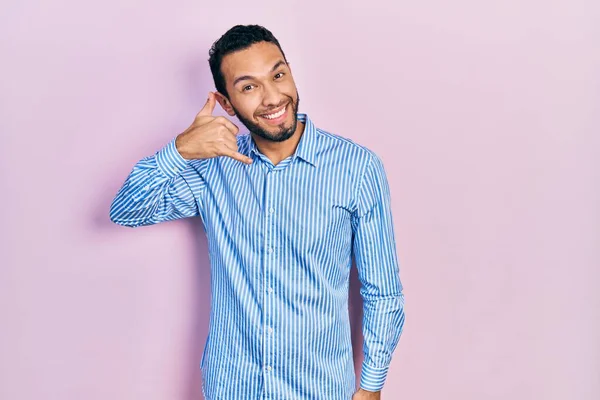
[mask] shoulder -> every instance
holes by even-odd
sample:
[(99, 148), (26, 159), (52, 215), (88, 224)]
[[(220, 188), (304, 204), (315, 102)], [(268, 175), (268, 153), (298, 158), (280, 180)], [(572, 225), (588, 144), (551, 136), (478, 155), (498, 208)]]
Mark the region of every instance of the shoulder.
[(361, 171), (364, 172), (369, 165), (374, 164), (380, 164), (382, 159), (370, 148), (350, 138), (318, 128), (316, 130), (319, 143), (319, 157), (332, 158), (352, 165)]

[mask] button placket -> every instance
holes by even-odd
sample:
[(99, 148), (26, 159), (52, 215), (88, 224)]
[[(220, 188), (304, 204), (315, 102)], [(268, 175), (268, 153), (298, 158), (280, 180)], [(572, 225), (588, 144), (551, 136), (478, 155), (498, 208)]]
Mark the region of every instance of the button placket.
[(273, 385), (270, 379), (275, 364), (273, 348), (273, 312), (274, 302), (273, 275), (272, 277), (273, 266), (276, 259), (276, 245), (274, 235), (274, 225), (273, 216), (275, 210), (272, 203), (274, 190), (273, 190), (275, 171), (270, 167), (266, 174), (265, 194), (264, 199), (265, 202), (263, 208), (264, 212), (265, 240), (264, 246), (265, 252), (263, 273), (264, 279), (265, 297), (263, 321), (263, 362), (265, 375), (264, 376), (264, 392), (267, 398), (270, 396)]

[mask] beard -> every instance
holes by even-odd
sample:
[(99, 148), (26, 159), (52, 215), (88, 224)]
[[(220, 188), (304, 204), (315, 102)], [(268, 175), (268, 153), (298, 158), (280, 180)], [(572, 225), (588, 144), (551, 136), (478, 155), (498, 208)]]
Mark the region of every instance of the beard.
[(266, 140), (274, 142), (282, 142), (287, 140), (292, 137), (297, 127), (297, 118), (299, 103), (299, 97), (297, 93), (296, 98), (296, 102), (294, 102), (292, 98), (288, 96), (290, 106), (291, 105), (293, 121), (291, 127), (287, 128), (283, 123), (277, 127), (277, 133), (272, 133), (262, 128), (257, 124), (245, 117), (231, 104), (232, 107), (237, 117), (240, 121), (249, 131)]

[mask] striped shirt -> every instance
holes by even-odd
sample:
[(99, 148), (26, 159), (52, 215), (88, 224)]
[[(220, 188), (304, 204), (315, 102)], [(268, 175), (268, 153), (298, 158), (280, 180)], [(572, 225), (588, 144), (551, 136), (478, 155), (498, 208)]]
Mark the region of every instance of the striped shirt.
[(252, 400), (256, 399), (309, 400), (350, 400), (356, 389), (348, 305), (349, 275), (354, 255), (360, 282), (363, 305), (364, 359), (360, 376), (360, 387), (374, 392), (382, 388), (404, 325), (404, 303), (395, 243), (388, 183), (382, 162), (374, 152), (348, 139), (317, 128), (305, 114), (297, 115), (306, 125), (294, 154), (275, 165), (258, 149), (249, 133), (237, 135), (239, 152), (255, 160), (249, 166), (226, 156), (187, 161), (177, 151), (174, 139), (154, 155), (140, 160), (135, 166), (113, 201), (110, 211), (111, 220), (120, 225), (134, 227), (187, 217), (201, 216), (207, 237), (211, 269), (211, 310), (208, 336), (200, 363), (203, 392), (207, 400)]

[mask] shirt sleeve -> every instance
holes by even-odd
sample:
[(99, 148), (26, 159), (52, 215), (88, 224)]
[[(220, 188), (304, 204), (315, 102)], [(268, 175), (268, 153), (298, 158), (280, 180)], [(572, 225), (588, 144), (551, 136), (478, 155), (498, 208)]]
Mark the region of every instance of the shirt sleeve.
[(200, 212), (198, 202), (206, 186), (205, 176), (207, 172), (210, 159), (202, 160), (185, 160), (177, 150), (174, 137), (167, 145), (152, 156), (144, 158), (137, 163), (112, 201), (109, 214), (112, 221), (123, 226), (134, 227), (155, 224), (160, 222), (188, 217), (198, 216)]
[(380, 391), (384, 384), (393, 353), (399, 341), (405, 321), (403, 287), (400, 279), (390, 201), (390, 192), (383, 164), (376, 154), (372, 154), (370, 163), (367, 167), (359, 188), (356, 207), (353, 217), (353, 248), (359, 279), (361, 283), (360, 293), (363, 300), (363, 315), (364, 357), (360, 380), (360, 388), (371, 391)]

